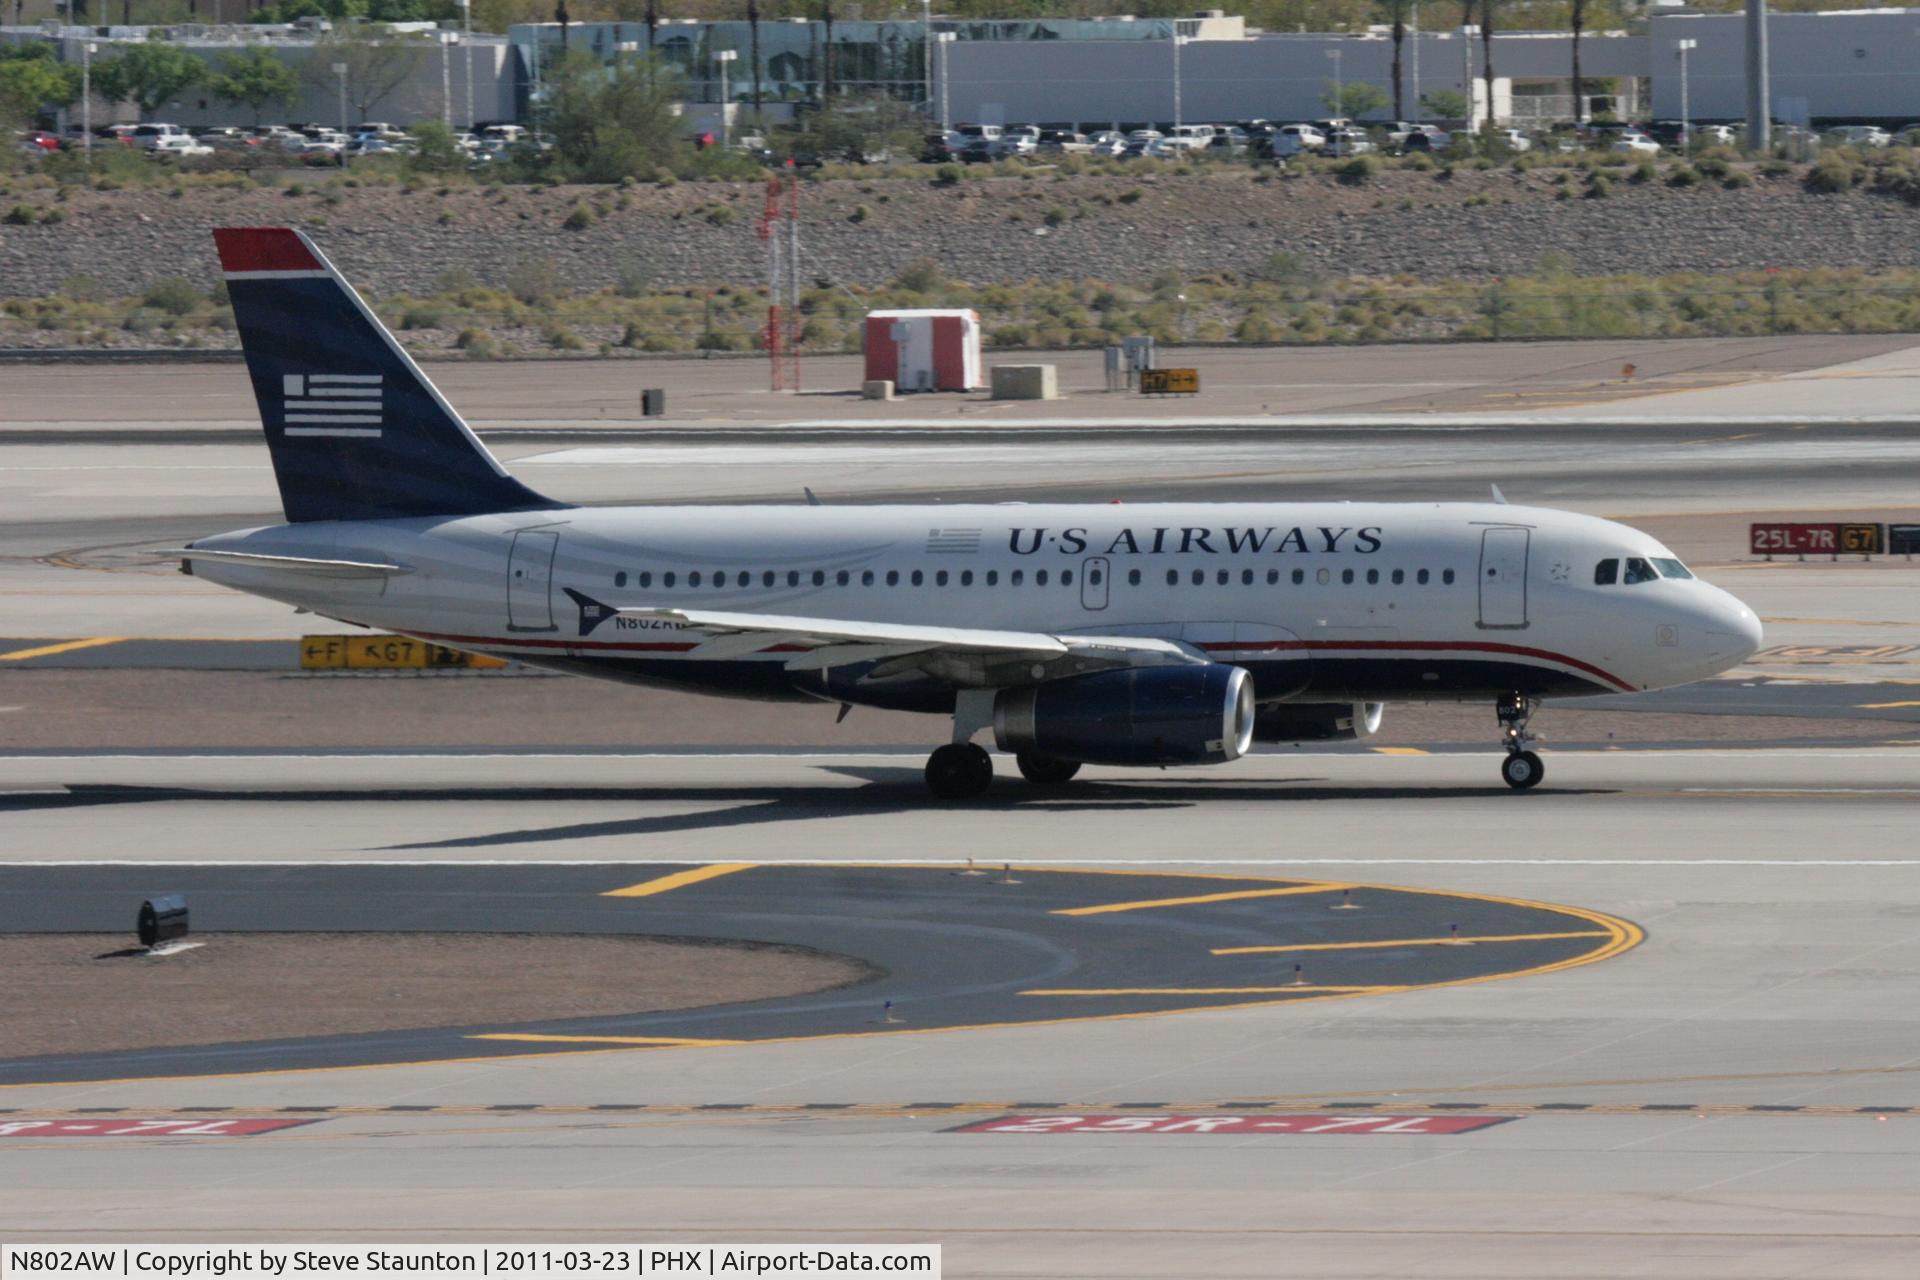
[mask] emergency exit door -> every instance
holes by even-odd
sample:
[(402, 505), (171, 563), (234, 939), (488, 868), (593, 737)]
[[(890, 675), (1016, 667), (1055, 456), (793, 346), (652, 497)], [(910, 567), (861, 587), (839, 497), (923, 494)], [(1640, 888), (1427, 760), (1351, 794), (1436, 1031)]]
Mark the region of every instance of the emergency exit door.
[(557, 550), (558, 534), (553, 531), (515, 531), (511, 547), (507, 596), (508, 602), (508, 628), (512, 631), (553, 631), (557, 629), (553, 618), (551, 594), (553, 564)]
[(1109, 560), (1101, 556), (1083, 560), (1081, 586), (1082, 607), (1091, 611), (1103, 610), (1108, 606), (1110, 586), (1109, 580), (1110, 570)]
[(1528, 626), (1527, 577), (1530, 531), (1521, 527), (1484, 530), (1479, 570), (1479, 626), (1491, 629), (1519, 629)]

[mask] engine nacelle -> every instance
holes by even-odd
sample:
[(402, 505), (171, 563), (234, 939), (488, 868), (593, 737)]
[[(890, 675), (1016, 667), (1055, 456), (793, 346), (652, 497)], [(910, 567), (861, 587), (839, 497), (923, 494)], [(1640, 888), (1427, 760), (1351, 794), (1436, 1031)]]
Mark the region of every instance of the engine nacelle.
[(1224, 664), (1135, 668), (1083, 675), (1000, 693), (995, 701), (994, 729), (997, 745), (1004, 751), (1031, 752), (1063, 761), (1099, 764), (1141, 766), (1230, 762), (1245, 754), (1251, 744), (1255, 721), (1252, 678), (1246, 670)]
[(1342, 703), (1338, 704), (1280, 704), (1259, 710), (1253, 734), (1255, 740), (1267, 743), (1298, 743), (1349, 740), (1372, 736), (1378, 729), (1383, 719), (1384, 705), (1379, 703)]

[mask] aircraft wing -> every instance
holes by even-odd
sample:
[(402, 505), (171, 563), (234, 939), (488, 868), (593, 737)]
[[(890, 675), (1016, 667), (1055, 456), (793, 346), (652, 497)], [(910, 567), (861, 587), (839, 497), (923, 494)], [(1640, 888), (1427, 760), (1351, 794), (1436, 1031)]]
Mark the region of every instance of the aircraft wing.
[(1044, 666), (1049, 677), (1114, 667), (1179, 664), (1206, 660), (1179, 643), (1147, 637), (1058, 635), (1036, 632), (932, 626), (695, 609), (636, 607), (608, 611), (623, 616), (682, 622), (710, 635), (686, 656), (700, 658), (738, 657), (771, 649), (796, 650), (786, 664), (788, 670), (807, 671), (865, 662), (880, 662), (869, 678), (919, 671), (968, 686), (1003, 683), (1015, 667), (1030, 680), (1033, 665)]

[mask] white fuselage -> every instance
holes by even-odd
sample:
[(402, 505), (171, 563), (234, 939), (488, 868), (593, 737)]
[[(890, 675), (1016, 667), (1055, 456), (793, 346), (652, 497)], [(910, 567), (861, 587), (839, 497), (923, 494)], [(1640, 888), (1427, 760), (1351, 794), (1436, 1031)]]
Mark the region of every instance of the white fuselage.
[(932, 711), (952, 704), (951, 687), (863, 689), (860, 671), (789, 676), (779, 644), (719, 659), (689, 656), (703, 634), (678, 622), (611, 615), (589, 620), (568, 590), (613, 608), (688, 608), (876, 622), (1163, 639), (1253, 671), (1260, 701), (1469, 699), (1510, 692), (1541, 696), (1636, 692), (1700, 680), (1738, 664), (1760, 644), (1759, 621), (1738, 599), (1696, 578), (1595, 582), (1602, 560), (1672, 560), (1659, 542), (1625, 525), (1565, 512), (1512, 505), (1342, 503), (578, 508), (470, 517), (284, 525), (200, 539), (195, 548), (396, 563), (407, 571), (386, 577), (333, 578), (197, 560), (197, 575), (350, 622), (573, 671), (755, 697), (816, 697)]

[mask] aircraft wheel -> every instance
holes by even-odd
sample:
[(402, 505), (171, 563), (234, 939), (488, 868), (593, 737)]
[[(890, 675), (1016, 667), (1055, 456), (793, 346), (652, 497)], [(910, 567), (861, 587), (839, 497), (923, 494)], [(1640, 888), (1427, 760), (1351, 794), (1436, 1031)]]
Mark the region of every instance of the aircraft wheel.
[(1062, 760), (1029, 752), (1022, 752), (1016, 755), (1017, 767), (1024, 778), (1033, 784), (1051, 786), (1064, 784), (1076, 776), (1081, 767), (1079, 762)]
[(928, 787), (935, 796), (944, 800), (962, 800), (975, 798), (984, 793), (991, 784), (993, 773), (991, 757), (986, 750), (972, 743), (951, 743), (937, 749), (930, 755), (925, 772)]
[(1521, 751), (1507, 756), (1502, 766), (1502, 777), (1510, 787), (1516, 790), (1527, 790), (1538, 784), (1544, 776), (1544, 766), (1539, 756), (1531, 751)]

